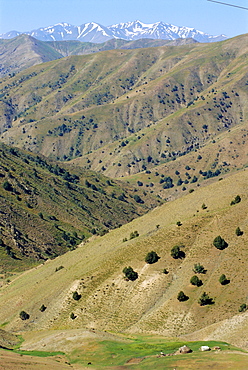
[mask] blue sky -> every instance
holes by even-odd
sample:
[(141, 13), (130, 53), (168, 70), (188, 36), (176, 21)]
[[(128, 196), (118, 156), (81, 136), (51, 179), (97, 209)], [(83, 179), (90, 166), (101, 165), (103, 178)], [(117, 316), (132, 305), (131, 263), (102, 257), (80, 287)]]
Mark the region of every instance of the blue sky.
[[(153, 23), (158, 21), (162, 21), (180, 26), (189, 26), (213, 35), (222, 34), (232, 37), (239, 34), (248, 33), (248, 11), (215, 3), (205, 0), (105, 0), (4, 0), (0, 0), (0, 33), (4, 33), (11, 30), (26, 31), (55, 24), (61, 22), (67, 22), (74, 25), (79, 25), (89, 22), (94, 21), (106, 26), (117, 23), (138, 20), (148, 23)], [(243, 6), (248, 8), (248, 0), (227, 0), (225, 1), (235, 5)]]

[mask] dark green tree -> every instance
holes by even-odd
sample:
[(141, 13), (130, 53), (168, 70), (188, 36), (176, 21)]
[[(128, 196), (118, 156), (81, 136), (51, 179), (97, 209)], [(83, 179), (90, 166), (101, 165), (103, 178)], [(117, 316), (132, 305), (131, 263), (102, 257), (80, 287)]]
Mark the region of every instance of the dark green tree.
[(164, 189), (168, 189), (174, 187), (173, 181), (171, 177), (164, 177), (164, 183), (163, 187)]
[(4, 189), (4, 190), (9, 191), (13, 191), (13, 187), (12, 186), (8, 181), (4, 181), (3, 185), (2, 185)]
[(148, 253), (145, 258), (145, 262), (149, 264), (151, 264), (156, 263), (159, 259), (160, 258), (157, 254), (156, 252), (152, 251)]
[(40, 308), (40, 311), (43, 312), (45, 311), (47, 307), (43, 304), (42, 305)]
[(205, 292), (203, 292), (201, 296), (198, 301), (198, 304), (199, 302), (200, 306), (209, 305), (214, 303), (213, 299), (209, 297), (209, 295)]
[(194, 265), (193, 272), (197, 273), (201, 273), (203, 274), (207, 271), (203, 268), (205, 267), (199, 263), (198, 263)]
[(240, 305), (239, 312), (245, 312), (247, 309), (248, 308), (246, 304), (244, 303)]
[(225, 274), (222, 274), (219, 279), (219, 281), (221, 285), (225, 285), (229, 283), (230, 282), (229, 278), (228, 280)]
[(185, 256), (185, 254), (182, 250), (181, 252), (180, 246), (176, 246), (178, 245), (174, 246), (171, 250), (171, 256), (175, 259), (184, 258)]
[(144, 202), (140, 197), (139, 195), (135, 194), (134, 196), (134, 200), (138, 203), (143, 204)]
[(201, 280), (195, 275), (191, 277), (190, 282), (191, 284), (198, 287), (202, 285), (202, 280)]
[(19, 315), (22, 320), (26, 320), (30, 318), (30, 316), (27, 312), (23, 311), (21, 311)]
[(177, 182), (177, 186), (181, 186), (183, 183), (183, 181), (180, 177)]
[(240, 227), (237, 227), (235, 231), (236, 235), (239, 236), (243, 235), (243, 231), (241, 231)]
[(213, 244), (217, 249), (222, 250), (228, 247), (228, 243), (220, 236), (218, 236), (214, 239)]
[(80, 301), (81, 295), (76, 291), (74, 291), (72, 296), (74, 300), (78, 301), (79, 299)]
[(241, 202), (241, 197), (238, 195), (234, 198), (235, 199), (231, 201), (230, 205), (234, 205), (240, 202)]
[(186, 295), (185, 295), (183, 291), (180, 291), (177, 296), (178, 301), (182, 302), (187, 300), (190, 298)]
[(126, 278), (129, 280), (133, 281), (137, 279), (138, 277), (138, 273), (134, 271), (132, 267), (128, 266), (130, 267), (126, 267), (123, 269), (123, 273), (124, 273)]

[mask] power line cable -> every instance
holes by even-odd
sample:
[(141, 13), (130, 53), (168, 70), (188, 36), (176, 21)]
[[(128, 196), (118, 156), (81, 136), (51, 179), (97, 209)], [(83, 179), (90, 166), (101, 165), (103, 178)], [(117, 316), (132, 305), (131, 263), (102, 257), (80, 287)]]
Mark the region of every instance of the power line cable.
[(246, 7), (244, 7), (232, 4), (227, 3), (214, 0), (206, 0), (209, 1), (217, 3), (224, 5), (225, 5), (238, 8), (248, 10), (248, 8)]

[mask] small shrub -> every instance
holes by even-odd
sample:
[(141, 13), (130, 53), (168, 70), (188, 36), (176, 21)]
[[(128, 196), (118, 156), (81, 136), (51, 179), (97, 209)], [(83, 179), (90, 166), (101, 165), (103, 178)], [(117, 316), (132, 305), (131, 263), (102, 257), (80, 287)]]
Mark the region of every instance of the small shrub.
[(247, 309), (248, 308), (246, 304), (244, 303), (242, 304), (241, 304), (239, 308), (239, 312), (245, 312)]
[(3, 186), (4, 190), (9, 191), (13, 191), (13, 188), (11, 184), (7, 181), (5, 181), (2, 186)]
[(199, 263), (197, 264), (195, 264), (193, 270), (193, 272), (197, 273), (201, 273), (203, 274), (207, 271), (203, 268), (205, 267)]
[(135, 238), (139, 236), (139, 234), (137, 230), (135, 230), (135, 231), (130, 233), (130, 239), (131, 239)]
[(60, 265), (62, 266), (60, 266), (55, 269), (55, 273), (56, 272), (64, 268), (64, 266)]
[(185, 295), (183, 291), (180, 291), (177, 296), (178, 301), (182, 302), (187, 300), (190, 298), (186, 295)]
[(43, 312), (45, 311), (47, 307), (43, 304), (42, 305), (40, 308), (40, 311)]
[(202, 285), (202, 280), (201, 280), (195, 275), (191, 277), (190, 282), (191, 284), (198, 287)]
[(128, 266), (130, 267), (126, 267), (123, 269), (123, 273), (124, 273), (126, 278), (129, 280), (133, 281), (137, 279), (138, 277), (138, 273), (134, 271), (132, 267)]
[(180, 177), (177, 182), (177, 186), (181, 186), (183, 183), (182, 179)]
[(123, 237), (123, 242), (126, 242), (127, 240), (126, 236), (124, 239)]
[(145, 262), (149, 264), (151, 264), (156, 263), (159, 259), (160, 258), (157, 254), (156, 252), (152, 251), (148, 253), (145, 258)]
[(27, 312), (23, 311), (21, 311), (19, 315), (22, 320), (27, 320), (31, 317), (30, 316)]
[(185, 256), (185, 254), (182, 250), (181, 252), (180, 246), (176, 246), (178, 245), (174, 246), (171, 250), (171, 256), (175, 259), (184, 258)]
[(169, 273), (167, 269), (163, 269), (163, 273), (166, 274), (168, 274)]
[(125, 201), (125, 198), (123, 194), (122, 194), (118, 196), (118, 200), (123, 201)]
[(243, 231), (241, 231), (241, 230), (238, 226), (235, 231), (236, 235), (239, 236), (243, 235)]
[(228, 243), (220, 236), (218, 236), (214, 239), (213, 244), (217, 249), (222, 250), (228, 247)]
[(73, 312), (70, 314), (70, 318), (73, 320), (77, 317)]
[(203, 292), (201, 296), (198, 301), (198, 304), (199, 302), (200, 306), (209, 305), (214, 303), (213, 299), (209, 297), (209, 295), (205, 292)]
[(135, 194), (134, 196), (134, 200), (138, 203), (143, 204), (144, 202), (140, 197), (139, 195)]
[(219, 281), (221, 285), (225, 285), (229, 283), (231, 281), (227, 279), (225, 274), (222, 274), (219, 279)]
[(204, 202), (201, 207), (202, 207), (203, 210), (207, 209), (207, 207)]
[(72, 296), (74, 300), (78, 301), (79, 299), (80, 301), (81, 295), (76, 291), (74, 291)]
[(241, 202), (241, 197), (238, 195), (234, 198), (235, 199), (231, 201), (230, 205), (234, 205), (240, 202)]
[(178, 220), (176, 224), (178, 227), (183, 225), (182, 224), (180, 221), (179, 221)]

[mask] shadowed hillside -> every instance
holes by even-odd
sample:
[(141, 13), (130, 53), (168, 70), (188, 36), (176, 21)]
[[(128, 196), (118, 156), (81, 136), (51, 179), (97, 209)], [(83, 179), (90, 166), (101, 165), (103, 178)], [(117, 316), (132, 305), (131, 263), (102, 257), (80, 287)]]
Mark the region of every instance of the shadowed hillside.
[(160, 200), (130, 186), (124, 185), (120, 182), (111, 180), (99, 174), (92, 172), (70, 167), (65, 167), (60, 164), (48, 161), (44, 158), (1, 144), (0, 151), (0, 237), (1, 272), (22, 269), (37, 261), (55, 257), (72, 249), (92, 235), (101, 235), (143, 214), (153, 207), (162, 204)]

